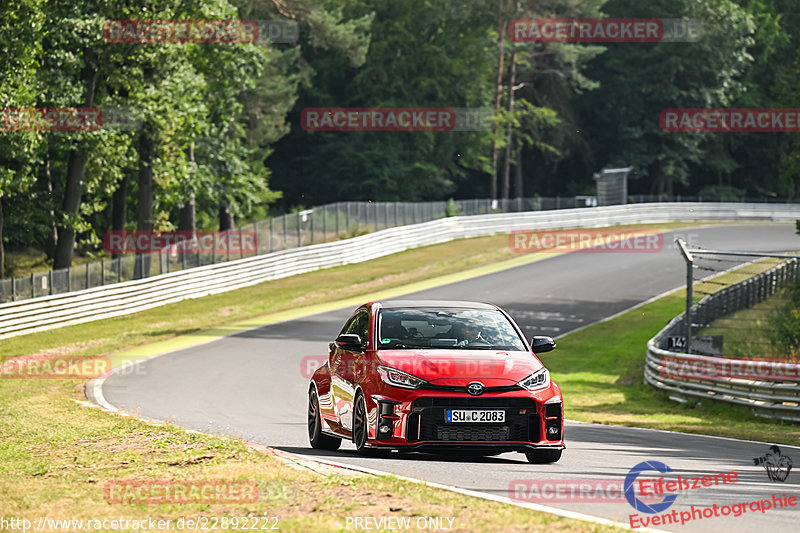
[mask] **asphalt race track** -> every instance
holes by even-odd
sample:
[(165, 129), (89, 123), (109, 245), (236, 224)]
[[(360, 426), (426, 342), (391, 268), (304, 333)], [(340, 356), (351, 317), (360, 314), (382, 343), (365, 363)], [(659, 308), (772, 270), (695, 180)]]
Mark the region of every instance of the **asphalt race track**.
[[(314, 456), (307, 439), (306, 412), (308, 356), (324, 356), (328, 345), (353, 309), (347, 308), (239, 333), (199, 346), (141, 362), (137, 372), (113, 375), (102, 386), (106, 401), (124, 411), (159, 420), (169, 420), (188, 428), (234, 436), (301, 454)], [(690, 511), (690, 506), (711, 507), (771, 498), (771, 494), (800, 497), (800, 448), (780, 447), (797, 465), (785, 482), (770, 482), (763, 467), (754, 465), (753, 459), (768, 452), (765, 444), (674, 433), (568, 422), (565, 432), (567, 448), (560, 462), (552, 465), (530, 465), (522, 454), (510, 453), (495, 457), (471, 459), (412, 454), (385, 459), (355, 456), (352, 445), (345, 442), (340, 451), (323, 454), (327, 459), (506, 497), (515, 480), (571, 480), (602, 479), (620, 482), (633, 466), (643, 461), (661, 461), (673, 469), (668, 479), (677, 474), (690, 477), (734, 471), (739, 475), (735, 483), (680, 492), (670, 511)], [(502, 305), (525, 329), (529, 337), (535, 334), (559, 336), (619, 312), (683, 284), (685, 277), (684, 262), (671, 244), (675, 236), (668, 234), (661, 253), (570, 253), (485, 276), (408, 295), (408, 298), (478, 300)], [(745, 226), (719, 226), (680, 230), (676, 233), (708, 249), (781, 251), (800, 250), (800, 240), (791, 225), (762, 224)], [(656, 525), (656, 529), (676, 531), (796, 531), (799, 506), (765, 513), (749, 508), (743, 515), (702, 519), (683, 525)], [(626, 523), (634, 510), (623, 497), (611, 502), (529, 501)], [(565, 397), (567, 419), (569, 415), (569, 395)]]

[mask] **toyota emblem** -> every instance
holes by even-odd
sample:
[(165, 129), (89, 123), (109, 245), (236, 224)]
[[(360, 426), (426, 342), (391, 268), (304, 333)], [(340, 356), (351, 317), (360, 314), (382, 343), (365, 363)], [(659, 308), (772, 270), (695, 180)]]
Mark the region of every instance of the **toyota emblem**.
[(467, 387), (467, 392), (472, 395), (475, 396), (481, 395), (484, 391), (484, 385), (479, 382), (472, 382)]

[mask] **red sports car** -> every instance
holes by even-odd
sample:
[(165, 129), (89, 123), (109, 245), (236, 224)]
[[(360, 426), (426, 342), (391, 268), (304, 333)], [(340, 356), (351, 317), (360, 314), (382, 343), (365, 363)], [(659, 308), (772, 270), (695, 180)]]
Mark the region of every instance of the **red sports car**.
[(550, 337), (534, 337), (529, 345), (515, 322), (500, 307), (481, 303), (449, 301), (388, 301), (367, 303), (359, 307), (345, 324), (335, 341), (329, 345), (329, 359), (312, 376), (309, 389), (308, 426), (312, 448), (336, 450), (345, 438), (353, 441), (358, 452), (367, 453), (371, 450), (388, 450), (438, 452), (456, 451), (490, 455), (512, 451), (523, 452), (531, 463), (550, 463), (560, 460), (563, 448), (563, 405), (560, 388), (550, 380), (548, 371), (534, 354), (552, 350), (556, 345)]

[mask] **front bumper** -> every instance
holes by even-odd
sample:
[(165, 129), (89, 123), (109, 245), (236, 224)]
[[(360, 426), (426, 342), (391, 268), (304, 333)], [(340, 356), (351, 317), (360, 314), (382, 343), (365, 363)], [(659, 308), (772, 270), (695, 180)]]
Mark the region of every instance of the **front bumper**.
[[(464, 451), (500, 453), (507, 451), (527, 452), (541, 448), (563, 449), (563, 406), (560, 395), (549, 391), (533, 393), (523, 390), (476, 396), (461, 394), (443, 394), (437, 391), (414, 390), (388, 396), (373, 396), (374, 408), (368, 417), (371, 423), (369, 445), (373, 447), (398, 449), (412, 451)], [(455, 424), (445, 422), (445, 411), (452, 409), (501, 409), (505, 411), (505, 423), (485, 423)]]

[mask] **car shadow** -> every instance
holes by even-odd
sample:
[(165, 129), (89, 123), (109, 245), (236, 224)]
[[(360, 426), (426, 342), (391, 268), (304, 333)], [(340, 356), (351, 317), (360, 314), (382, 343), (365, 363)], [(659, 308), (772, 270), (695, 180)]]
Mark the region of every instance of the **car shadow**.
[(444, 463), (466, 463), (507, 464), (527, 463), (527, 459), (519, 453), (520, 460), (514, 460), (492, 456), (475, 455), (461, 452), (450, 454), (440, 454), (417, 452), (393, 452), (387, 456), (357, 454), (354, 450), (339, 450), (335, 451), (319, 450), (307, 447), (275, 446), (276, 449), (303, 456), (324, 457), (333, 460), (337, 458), (348, 459), (356, 458), (380, 462), (388, 460), (417, 461)]

